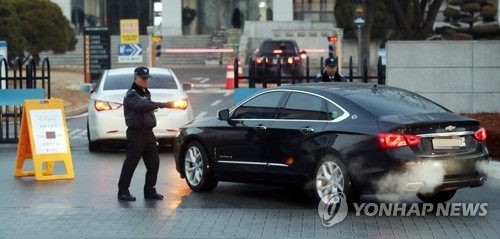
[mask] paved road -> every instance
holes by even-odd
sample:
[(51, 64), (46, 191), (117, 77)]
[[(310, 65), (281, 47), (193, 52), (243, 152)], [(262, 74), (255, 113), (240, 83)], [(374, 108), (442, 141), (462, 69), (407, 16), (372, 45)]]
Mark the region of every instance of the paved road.
[[(331, 227), (323, 226), (317, 211), (317, 206), (304, 194), (299, 191), (284, 190), (278, 187), (229, 183), (221, 183), (212, 193), (192, 193), (175, 172), (172, 153), (167, 152), (161, 153), (161, 167), (159, 177), (158, 190), (166, 195), (164, 202), (148, 201), (140, 198), (145, 169), (143, 165), (139, 165), (131, 187), (131, 192), (139, 197), (137, 202), (120, 202), (116, 200), (116, 183), (123, 157), (123, 152), (87, 153), (85, 140), (72, 138), (72, 154), (75, 171), (75, 180), (37, 181), (32, 177), (17, 178), (13, 176), (16, 153), (16, 146), (1, 145), (0, 193), (0, 238), (183, 238), (364, 238), (500, 238), (500, 207), (499, 178), (490, 178), (484, 187), (459, 191), (452, 202), (489, 202), (487, 215), (483, 217), (449, 217), (429, 215), (422, 217), (380, 217), (356, 216), (352, 210), (344, 221)], [(366, 196), (360, 201), (365, 203), (389, 200)], [(405, 203), (418, 202), (415, 197), (409, 196), (402, 199)], [(496, 162), (492, 168), (498, 171), (500, 167)], [(28, 171), (31, 165), (27, 164), (24, 169)], [(56, 164), (56, 172), (61, 172)]]
[[(161, 152), (161, 165), (157, 189), (165, 195), (165, 201), (148, 201), (140, 198), (145, 170), (143, 164), (139, 164), (130, 191), (138, 197), (137, 202), (120, 202), (116, 200), (116, 183), (124, 156), (122, 151), (95, 153), (88, 153), (83, 118), (68, 120), (68, 127), (75, 173), (75, 180), (37, 181), (32, 177), (17, 178), (13, 176), (18, 145), (0, 144), (0, 212), (0, 238), (500, 238), (500, 164), (492, 163), (488, 169), (491, 177), (484, 187), (460, 190), (451, 203), (489, 203), (487, 216), (463, 217), (436, 216), (431, 213), (424, 216), (356, 216), (352, 209), (345, 220), (331, 227), (323, 226), (316, 204), (305, 194), (299, 191), (286, 190), (279, 187), (230, 183), (220, 183), (216, 189), (209, 193), (193, 193), (175, 171), (172, 152)], [(207, 79), (199, 79), (198, 90), (190, 93), (190, 100), (197, 106), (195, 112), (196, 117), (213, 114), (215, 109), (228, 102), (217, 101), (228, 93), (220, 87), (221, 79), (211, 76), (214, 82), (200, 82)], [(378, 197), (370, 195), (361, 198), (362, 203), (395, 201), (396, 197)], [(419, 202), (415, 196), (398, 197), (398, 202), (410, 203)], [(190, 76), (187, 71), (180, 73), (182, 82), (196, 76)], [(62, 172), (61, 165), (56, 163), (56, 173)], [(202, 90), (203, 85), (216, 85)], [(32, 168), (28, 160), (25, 170)], [(216, 101), (219, 105), (211, 106)]]

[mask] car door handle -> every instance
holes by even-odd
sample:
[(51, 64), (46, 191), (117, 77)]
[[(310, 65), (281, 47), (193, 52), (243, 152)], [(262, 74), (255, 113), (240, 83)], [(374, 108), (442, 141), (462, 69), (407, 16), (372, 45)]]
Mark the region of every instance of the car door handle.
[(264, 125), (258, 125), (254, 127), (256, 128), (254, 129), (265, 130), (268, 128)]
[(299, 130), (303, 133), (310, 133), (314, 132), (314, 129), (309, 127), (306, 127), (302, 128)]

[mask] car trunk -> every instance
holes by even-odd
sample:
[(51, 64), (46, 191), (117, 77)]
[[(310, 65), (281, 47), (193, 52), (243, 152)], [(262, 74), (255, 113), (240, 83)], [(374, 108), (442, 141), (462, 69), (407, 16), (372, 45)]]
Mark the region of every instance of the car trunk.
[(379, 127), (382, 132), (391, 132), (421, 136), (420, 142), (417, 147), (411, 147), (415, 154), (420, 157), (430, 157), (437, 158), (441, 156), (444, 157), (457, 156), (478, 153), (482, 151), (478, 146), (478, 141), (474, 138), (474, 134), (479, 128), (479, 122), (473, 119), (452, 113), (432, 113), (430, 114), (400, 115), (387, 116), (379, 118)]

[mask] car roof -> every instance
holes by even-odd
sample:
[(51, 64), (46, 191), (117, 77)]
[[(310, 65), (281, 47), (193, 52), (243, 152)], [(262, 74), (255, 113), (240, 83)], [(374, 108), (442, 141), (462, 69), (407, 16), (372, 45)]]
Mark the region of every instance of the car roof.
[(295, 42), (296, 44), (296, 41), (292, 39), (265, 39), (261, 42)]
[[(121, 75), (128, 74), (132, 75), (133, 74), (136, 67), (126, 67), (122, 68), (117, 68), (109, 69), (107, 73), (109, 75)], [(150, 71), (150, 73), (154, 78), (154, 74), (171, 75), (172, 73), (171, 69), (167, 68), (152, 67), (148, 67)]]
[[(274, 89), (299, 90), (303, 90), (323, 95), (331, 95), (346, 96), (357, 93), (361, 94), (372, 93), (378, 89), (403, 90), (398, 88), (383, 85), (363, 83), (337, 82), (333, 83), (311, 83), (290, 85), (275, 87)], [(268, 90), (273, 89), (273, 88), (268, 88)]]
[[(309, 83), (274, 87), (275, 90), (280, 89), (289, 91), (292, 90), (304, 91), (324, 96), (333, 100), (338, 101), (363, 108), (367, 111), (379, 116), (383, 115), (392, 114), (403, 113), (405, 108), (419, 108), (421, 112), (438, 112), (449, 111), (448, 109), (413, 92), (401, 88), (375, 84), (365, 83), (356, 83), (344, 82), (326, 83)], [(273, 90), (273, 88), (267, 88), (265, 91)]]

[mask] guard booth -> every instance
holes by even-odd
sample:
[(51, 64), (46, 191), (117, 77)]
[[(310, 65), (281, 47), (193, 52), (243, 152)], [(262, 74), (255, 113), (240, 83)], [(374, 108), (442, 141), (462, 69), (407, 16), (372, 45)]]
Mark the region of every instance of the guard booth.
[(41, 66), (41, 75), (37, 75), (36, 63), (31, 57), (23, 68), (23, 62), (18, 58), (15, 59), (13, 67), (10, 70), (6, 58), (0, 59), (0, 80), (1, 84), (0, 91), (0, 143), (17, 143), (19, 139), (21, 121), (24, 101), (28, 99), (50, 99), (51, 95), (50, 88), (50, 64), (48, 58), (43, 58)]

